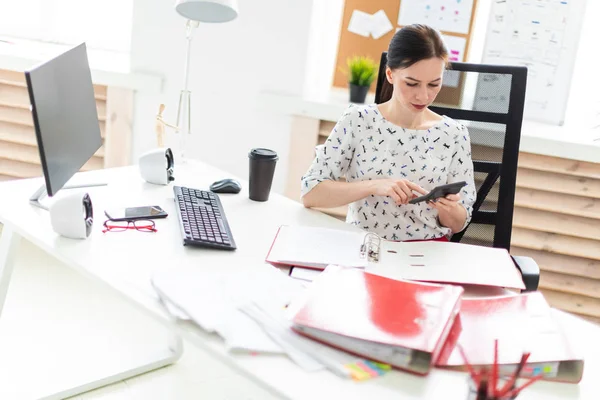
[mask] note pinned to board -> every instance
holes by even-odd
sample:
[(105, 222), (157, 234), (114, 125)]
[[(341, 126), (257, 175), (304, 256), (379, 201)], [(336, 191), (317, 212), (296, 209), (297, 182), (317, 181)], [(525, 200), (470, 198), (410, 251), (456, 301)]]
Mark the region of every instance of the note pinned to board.
[(371, 33), (372, 37), (377, 40), (389, 32), (393, 29), (392, 25), (384, 10), (380, 10), (373, 14), (371, 20), (372, 24)]
[(442, 37), (447, 47), (450, 62), (464, 62), (465, 58), (466, 38), (462, 37), (442, 34)]
[(365, 37), (369, 37), (371, 31), (371, 27), (372, 15), (359, 10), (354, 10), (351, 17), (348, 27), (348, 31), (359, 35)]
[(373, 14), (371, 14), (358, 10), (354, 10), (351, 17), (348, 27), (348, 31), (366, 37), (372, 36), (376, 40), (380, 38), (392, 30), (393, 26), (384, 10), (380, 10)]
[[(451, 62), (465, 62), (466, 38), (463, 37), (441, 34), (448, 50), (448, 60)], [(443, 81), (443, 86), (455, 88), (459, 86), (460, 76), (461, 75), (459, 71), (445, 70)]]

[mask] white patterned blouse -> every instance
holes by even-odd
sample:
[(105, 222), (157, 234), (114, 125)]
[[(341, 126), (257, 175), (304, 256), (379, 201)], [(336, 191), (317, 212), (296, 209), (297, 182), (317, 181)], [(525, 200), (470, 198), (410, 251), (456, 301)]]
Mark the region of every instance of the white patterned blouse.
[[(445, 116), (439, 123), (426, 130), (404, 129), (386, 120), (375, 104), (349, 106), (338, 121), (325, 143), (316, 147), (316, 156), (308, 171), (302, 178), (302, 197), (323, 180), (337, 180), (344, 177), (348, 182), (386, 178), (406, 179), (416, 183), (428, 191), (439, 185), (461, 181), (467, 182), (460, 192), (460, 202), (468, 212), (464, 228), (471, 218), (472, 207), (476, 198), (469, 132), (465, 126)], [(346, 221), (368, 231), (373, 232), (388, 240), (422, 240), (438, 238), (452, 234), (450, 229), (439, 225), (437, 211), (426, 203), (397, 205), (389, 197), (371, 196), (349, 204)]]

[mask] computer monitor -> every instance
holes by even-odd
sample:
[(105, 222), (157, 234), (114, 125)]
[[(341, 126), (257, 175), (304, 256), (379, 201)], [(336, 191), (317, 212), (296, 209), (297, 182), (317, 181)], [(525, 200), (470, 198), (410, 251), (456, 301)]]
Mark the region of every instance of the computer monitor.
[(101, 147), (102, 142), (93, 87), (85, 42), (52, 59), (25, 72), (37, 142), (45, 181), (45, 185), (29, 200), (39, 205), (38, 199), (45, 194), (54, 196), (65, 184), (93, 155)]

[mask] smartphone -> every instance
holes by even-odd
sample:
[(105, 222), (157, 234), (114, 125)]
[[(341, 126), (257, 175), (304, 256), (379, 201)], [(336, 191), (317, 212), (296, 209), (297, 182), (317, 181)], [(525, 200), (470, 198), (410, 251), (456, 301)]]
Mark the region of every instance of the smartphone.
[(107, 218), (113, 221), (127, 221), (145, 219), (151, 219), (164, 218), (169, 215), (159, 206), (139, 206), (141, 207), (120, 208), (105, 210), (105, 214)]
[(444, 185), (438, 186), (433, 189), (427, 194), (413, 199), (409, 201), (409, 204), (416, 204), (421, 202), (434, 200), (441, 197), (444, 197), (449, 194), (457, 194), (461, 188), (467, 185), (466, 181), (457, 182)]

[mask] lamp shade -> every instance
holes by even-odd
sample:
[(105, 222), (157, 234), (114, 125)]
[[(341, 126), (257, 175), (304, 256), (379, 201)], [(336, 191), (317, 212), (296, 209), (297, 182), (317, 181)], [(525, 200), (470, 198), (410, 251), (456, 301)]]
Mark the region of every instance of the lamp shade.
[(217, 23), (230, 21), (236, 18), (238, 14), (237, 0), (176, 0), (175, 9), (182, 16), (191, 20), (209, 23)]

